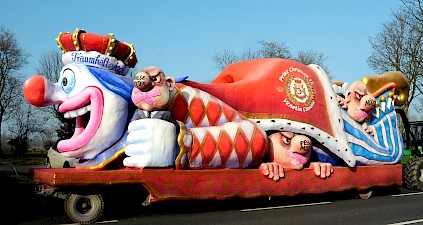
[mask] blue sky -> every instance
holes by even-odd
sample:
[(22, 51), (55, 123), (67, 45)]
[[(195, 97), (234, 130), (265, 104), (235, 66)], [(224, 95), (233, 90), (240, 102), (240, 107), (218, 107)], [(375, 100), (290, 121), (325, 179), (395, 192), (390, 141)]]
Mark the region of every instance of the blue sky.
[(257, 41), (284, 41), (294, 55), (301, 50), (315, 50), (327, 56), (326, 64), (335, 80), (339, 80), (350, 83), (366, 75), (377, 74), (368, 67), (366, 62), (372, 51), (369, 42), (369, 37), (375, 37), (381, 29), (382, 23), (390, 20), (392, 11), (403, 5), (400, 0), (284, 0), (215, 0), (211, 1), (189, 0), (161, 0), (147, 1), (141, 0), (111, 1), (107, 0), (99, 1), (88, 0), (82, 1), (38, 1), (10, 0), (2, 3), (2, 11), (0, 15), (0, 25), (14, 32), (21, 47), (30, 54), (29, 63), (20, 73), (26, 77), (35, 75), (41, 55), (46, 51), (58, 48), (55, 39), (60, 32), (72, 31), (78, 27), (92, 33), (102, 34), (113, 33), (118, 40), (134, 44), (139, 62), (137, 68), (156, 65), (162, 68), (167, 75), (176, 77), (189, 76), (189, 79), (200, 82), (210, 82), (219, 72), (212, 60), (213, 54), (228, 49), (240, 53), (248, 49), (257, 50), (260, 46)]

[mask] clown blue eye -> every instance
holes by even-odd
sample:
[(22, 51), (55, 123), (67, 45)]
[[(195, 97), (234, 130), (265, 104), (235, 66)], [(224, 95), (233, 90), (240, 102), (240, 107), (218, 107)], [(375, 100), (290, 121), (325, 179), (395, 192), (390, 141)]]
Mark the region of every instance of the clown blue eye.
[(73, 89), (75, 85), (75, 76), (74, 72), (70, 69), (65, 69), (67, 70), (64, 70), (60, 78), (60, 82), (62, 86), (62, 88), (66, 93), (70, 93)]

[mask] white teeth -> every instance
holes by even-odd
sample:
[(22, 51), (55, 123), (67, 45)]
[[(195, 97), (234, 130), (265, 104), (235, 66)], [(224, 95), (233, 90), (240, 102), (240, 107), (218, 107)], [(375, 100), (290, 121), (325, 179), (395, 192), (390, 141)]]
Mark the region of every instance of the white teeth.
[(64, 115), (64, 117), (68, 119), (69, 118), (73, 118), (84, 115), (86, 113), (89, 111), (91, 111), (91, 106), (89, 105), (84, 107), (83, 107), (79, 109), (66, 112)]

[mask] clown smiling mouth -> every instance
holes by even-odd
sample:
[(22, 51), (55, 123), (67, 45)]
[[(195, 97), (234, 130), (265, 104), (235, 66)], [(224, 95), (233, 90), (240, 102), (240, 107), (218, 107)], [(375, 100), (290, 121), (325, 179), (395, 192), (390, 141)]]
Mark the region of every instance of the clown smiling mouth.
[(64, 118), (69, 119), (75, 118), (75, 121), (74, 126), (75, 126), (73, 135), (69, 138), (71, 139), (76, 137), (82, 133), (85, 129), (90, 119), (91, 112), (91, 106), (89, 105), (79, 109), (70, 111), (65, 113), (64, 116)]
[(76, 150), (81, 148), (87, 144), (93, 137), (96, 133), (99, 127), (102, 120), (103, 114), (103, 104), (104, 102), (102, 92), (98, 88), (94, 87), (88, 87), (78, 94), (79, 95), (74, 96), (61, 104), (59, 108), (59, 112), (64, 113), (64, 118), (68, 119), (75, 118), (76, 122), (73, 136), (69, 139), (63, 140), (58, 143), (58, 150), (61, 152), (67, 152)]
[(87, 105), (87, 106), (80, 108), (76, 110), (69, 111), (64, 114), (64, 118), (68, 119), (78, 117), (83, 115), (90, 111), (91, 111), (91, 105)]

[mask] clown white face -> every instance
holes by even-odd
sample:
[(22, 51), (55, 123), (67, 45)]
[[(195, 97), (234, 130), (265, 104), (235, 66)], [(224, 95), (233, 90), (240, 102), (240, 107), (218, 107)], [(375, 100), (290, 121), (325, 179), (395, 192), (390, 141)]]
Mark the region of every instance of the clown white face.
[[(32, 99), (29, 103), (39, 106), (44, 106), (56, 104), (60, 104), (59, 108), (59, 112), (64, 114), (65, 118), (76, 120), (75, 131), (72, 137), (66, 140), (61, 140), (58, 144), (57, 148), (64, 156), (85, 159), (92, 159), (120, 139), (124, 131), (128, 113), (128, 102), (122, 97), (116, 94), (104, 87), (85, 65), (77, 64), (68, 64), (62, 68), (59, 79), (57, 83), (53, 83), (40, 76), (28, 79), (25, 85), (24, 92), (28, 92), (34, 87), (42, 87), (45, 91)], [(92, 69), (104, 75), (118, 76), (98, 69)], [(33, 96), (33, 93), (29, 93), (28, 96)]]

